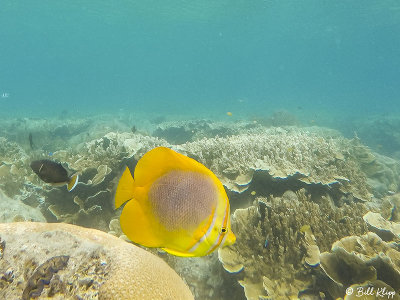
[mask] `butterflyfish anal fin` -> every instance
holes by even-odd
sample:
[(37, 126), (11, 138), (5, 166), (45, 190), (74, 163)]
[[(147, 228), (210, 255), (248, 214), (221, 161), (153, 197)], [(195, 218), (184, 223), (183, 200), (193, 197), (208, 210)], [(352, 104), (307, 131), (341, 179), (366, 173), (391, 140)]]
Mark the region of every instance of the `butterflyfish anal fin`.
[(192, 257), (199, 256), (194, 253), (186, 252), (182, 252), (175, 250), (167, 248), (160, 248), (163, 250), (168, 253), (176, 256), (185, 257)]
[(68, 181), (67, 187), (68, 191), (72, 191), (76, 186), (78, 182), (79, 176), (80, 175), (76, 174), (71, 177), (69, 183)]
[(144, 207), (137, 201), (132, 200), (127, 202), (122, 211), (120, 218), (120, 222), (121, 228), (126, 236), (131, 240), (136, 243), (140, 244), (147, 247), (161, 247), (165, 242), (165, 235), (163, 235), (163, 231), (159, 229), (157, 223), (152, 216), (150, 211)]
[(131, 199), (134, 197), (134, 180), (132, 175), (128, 167), (127, 166), (121, 177), (118, 184), (115, 196), (115, 208), (119, 208), (122, 204)]
[(157, 147), (146, 153), (138, 162), (135, 169), (135, 183), (139, 186), (144, 186), (153, 182), (165, 174), (172, 170), (178, 170), (199, 172), (205, 174), (215, 176), (212, 172), (203, 165), (191, 158), (165, 147)]

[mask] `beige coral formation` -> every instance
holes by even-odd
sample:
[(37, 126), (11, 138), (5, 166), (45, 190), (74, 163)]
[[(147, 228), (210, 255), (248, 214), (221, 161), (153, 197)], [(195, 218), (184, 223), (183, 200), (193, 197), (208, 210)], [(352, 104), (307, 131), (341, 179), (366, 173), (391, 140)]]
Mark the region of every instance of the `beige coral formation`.
[(0, 223), (4, 223), (20, 221), (28, 221), (45, 222), (45, 219), (41, 212), (37, 209), (27, 205), (18, 200), (7, 197), (0, 188)]
[[(376, 282), (375, 291), (379, 287), (385, 286), (388, 291), (399, 291), (400, 287), (400, 253), (397, 243), (383, 241), (376, 233), (368, 232), (367, 234), (359, 236), (351, 236), (343, 238), (333, 244), (331, 252), (325, 252), (321, 254), (321, 266), (325, 273), (331, 280), (328, 288), (333, 298), (345, 296), (345, 289), (351, 286), (360, 286), (368, 284), (373, 287)], [(383, 281), (377, 283), (376, 280)]]
[(360, 164), (362, 170), (368, 178), (368, 183), (371, 187), (375, 196), (383, 197), (388, 194), (393, 193), (399, 190), (400, 180), (399, 182), (400, 174), (400, 162), (389, 157), (376, 153), (372, 153), (369, 148), (362, 144), (359, 139), (356, 138), (352, 140), (352, 153)]
[(219, 137), (201, 140), (177, 146), (176, 149), (180, 150), (186, 154), (195, 158), (213, 170), (227, 187), (238, 192), (243, 192), (249, 185), (253, 177), (254, 172), (266, 171), (274, 178), (280, 179), (294, 177), (307, 184), (335, 185), (344, 193), (350, 193), (362, 200), (370, 200), (371, 194), (368, 188), (366, 176), (360, 169), (360, 164), (352, 153), (352, 144), (350, 140), (340, 137), (335, 137), (319, 132), (310, 132), (305, 129), (293, 128), (275, 128), (271, 129), (264, 129), (257, 133), (250, 133), (221, 138)]
[(27, 165), (29, 165), (29, 158), (25, 151), (18, 144), (8, 141), (5, 137), (0, 137), (0, 188), (4, 191), (7, 196), (12, 197), (19, 196), (22, 194), (26, 193), (29, 188), (23, 185), (25, 178), (29, 172), (26, 168)]
[(62, 150), (54, 153), (53, 158), (64, 163), (72, 170), (81, 173), (78, 185), (71, 194), (66, 189), (52, 188), (41, 183), (46, 188), (42, 191), (46, 199), (45, 207), (46, 207), (47, 218), (52, 221), (60, 221), (99, 229), (104, 231), (108, 231), (108, 223), (115, 215), (113, 204), (113, 197), (118, 179), (124, 169), (127, 165), (131, 165), (147, 151), (157, 146), (166, 145), (166, 142), (159, 139), (146, 136), (140, 134), (126, 133), (118, 133), (110, 132), (102, 137), (79, 145), (75, 150)]
[(395, 240), (400, 241), (400, 223), (390, 221), (385, 219), (381, 214), (370, 211), (363, 216), (364, 221), (367, 223), (370, 230), (378, 234), (383, 240), (388, 241)]
[(295, 193), (288, 190), (282, 197), (258, 198), (258, 204), (245, 209), (237, 209), (234, 213), (232, 219), (232, 229), (237, 237), (236, 243), (228, 247), (219, 249), (219, 258), (228, 271), (237, 271), (242, 268), (240, 283), (244, 287), (246, 295), (256, 295), (246, 297), (251, 300), (269, 296), (275, 299), (290, 297), (296, 297), (300, 291), (313, 286), (312, 268), (305, 263), (308, 255), (307, 249), (310, 244), (304, 234), (299, 231), (305, 225), (309, 225), (315, 238), (315, 243), (322, 252), (329, 249), (332, 243), (349, 234), (363, 234), (368, 231), (362, 217), (366, 211), (364, 205), (354, 203), (336, 207), (329, 196), (321, 196), (317, 203), (310, 200), (303, 189)]
[[(218, 255), (228, 273), (224, 273), (215, 266), (216, 255), (203, 259), (177, 260), (165, 254), (160, 255), (186, 278), (195, 296), (200, 299), (222, 298), (223, 285), (234, 280), (239, 290), (241, 284), (248, 299), (298, 297), (300, 291), (311, 289), (312, 296), (319, 297), (315, 284), (315, 274), (324, 273), (318, 265), (320, 252), (329, 251), (334, 242), (348, 235), (360, 236), (372, 228), (370, 218), (364, 222), (363, 217), (370, 210), (369, 217), (379, 212), (382, 217), (374, 216), (375, 221), (397, 228), (400, 217), (400, 194), (396, 194), (400, 187), (400, 163), (372, 152), (356, 138), (351, 140), (344, 138), (336, 131), (316, 127), (310, 128), (287, 127), (283, 128), (269, 128), (247, 123), (229, 126), (204, 122), (183, 123), (170, 129), (167, 123), (159, 127), (159, 138), (145, 135), (138, 132), (106, 132), (112, 130), (104, 128), (95, 134), (83, 132), (72, 134), (81, 126), (86, 126), (84, 122), (77, 127), (59, 126), (56, 131), (59, 135), (69, 134), (70, 148), (62, 147), (48, 158), (63, 162), (70, 172), (80, 172), (80, 182), (70, 194), (65, 187), (52, 187), (42, 182), (29, 168), (30, 161), (38, 155), (45, 155), (44, 150), (24, 151), (22, 147), (0, 137), (0, 185), (13, 200), (23, 201), (40, 209), (48, 221), (66, 222), (99, 229), (120, 237), (120, 241), (126, 239), (119, 226), (119, 211), (114, 211), (113, 198), (118, 179), (127, 165), (132, 169), (143, 154), (158, 146), (166, 146), (196, 159), (215, 172), (224, 184), (231, 199), (232, 211), (237, 207), (233, 217), (233, 230), (237, 237), (236, 244), (220, 250)], [(187, 133), (185, 140), (177, 142), (173, 140), (176, 128)], [(205, 270), (213, 270), (218, 276), (203, 277)], [(61, 269), (51, 277), (58, 280), (65, 270)], [(306, 232), (299, 230), (305, 225), (309, 225), (311, 230)], [(17, 215), (15, 220), (30, 220)], [(397, 236), (397, 231), (387, 239), (392, 239)], [(46, 263), (37, 260), (36, 265)], [(387, 228), (375, 231), (386, 232)]]
[[(63, 224), (21, 222), (17, 223), (0, 224), (0, 234), (2, 249), (0, 263), (1, 276), (0, 285), (0, 299), (20, 299), (23, 295), (27, 297), (36, 296), (40, 291), (40, 299), (119, 299), (172, 299), (194, 299), (189, 289), (179, 276), (161, 259), (142, 249), (106, 233), (100, 231), (67, 224)], [(36, 285), (40, 283), (40, 278), (46, 279), (50, 282), (43, 287)], [(29, 281), (34, 277), (39, 280)], [(55, 267), (59, 260), (59, 267)]]

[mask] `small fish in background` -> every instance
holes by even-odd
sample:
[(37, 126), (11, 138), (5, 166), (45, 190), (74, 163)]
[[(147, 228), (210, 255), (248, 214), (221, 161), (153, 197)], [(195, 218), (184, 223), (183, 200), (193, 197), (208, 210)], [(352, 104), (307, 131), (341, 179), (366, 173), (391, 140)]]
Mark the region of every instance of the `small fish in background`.
[(231, 111), (230, 113), (229, 110), (226, 114), (228, 115), (226, 116), (232, 116), (233, 115)]
[(33, 138), (32, 133), (29, 133), (29, 141), (30, 147), (32, 150), (36, 147), (35, 146), (33, 142)]
[(38, 176), (42, 180), (47, 183), (57, 186), (66, 184), (68, 191), (72, 191), (76, 186), (78, 182), (78, 174), (75, 174), (69, 177), (67, 171), (60, 163), (56, 162), (46, 159), (42, 160), (32, 161), (30, 165), (32, 169)]
[(208, 255), (219, 247), (233, 244), (236, 238), (231, 229), (229, 200), (222, 184), (213, 172), (200, 163), (186, 156), (164, 147), (157, 147), (145, 154), (137, 163), (133, 177), (128, 166), (119, 181), (115, 197), (115, 208), (119, 207), (126, 202), (121, 214), (120, 220), (122, 231), (134, 242), (147, 247), (161, 248), (168, 253), (178, 256), (191, 257)]

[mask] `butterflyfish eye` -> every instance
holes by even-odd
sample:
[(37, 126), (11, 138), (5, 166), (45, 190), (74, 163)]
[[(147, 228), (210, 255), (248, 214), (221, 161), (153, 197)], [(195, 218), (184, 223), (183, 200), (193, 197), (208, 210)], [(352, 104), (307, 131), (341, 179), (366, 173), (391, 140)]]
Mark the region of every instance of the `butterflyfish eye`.
[(224, 227), (221, 228), (221, 233), (226, 233), (227, 231), (228, 230)]

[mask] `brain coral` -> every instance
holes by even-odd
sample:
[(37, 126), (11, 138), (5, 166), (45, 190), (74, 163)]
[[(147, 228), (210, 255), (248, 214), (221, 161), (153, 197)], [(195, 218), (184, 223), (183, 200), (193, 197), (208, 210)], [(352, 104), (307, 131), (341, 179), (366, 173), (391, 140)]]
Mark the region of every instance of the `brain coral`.
[[(194, 299), (189, 289), (179, 276), (161, 259), (142, 249), (106, 233), (100, 231), (67, 224), (59, 224), (22, 222), (16, 223), (0, 224), (0, 244), (2, 248), (0, 263), (0, 299), (27, 299), (41, 295), (39, 299), (117, 299), (158, 299), (162, 300), (171, 299)], [(49, 282), (43, 286), (41, 282)]]

